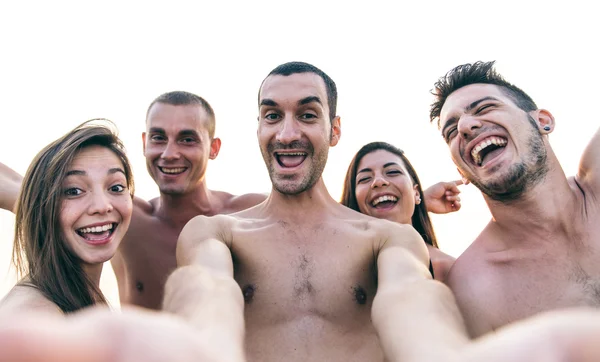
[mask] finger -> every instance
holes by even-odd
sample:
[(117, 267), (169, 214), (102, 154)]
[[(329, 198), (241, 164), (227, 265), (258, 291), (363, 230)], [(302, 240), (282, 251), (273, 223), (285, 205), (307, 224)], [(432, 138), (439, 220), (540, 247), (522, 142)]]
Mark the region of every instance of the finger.
[(460, 210), (461, 206), (462, 206), (460, 200), (459, 200), (452, 202), (452, 206), (453, 210), (457, 211)]
[(465, 179), (458, 179), (460, 180), (455, 180), (451, 182), (453, 183), (457, 186), (459, 185), (463, 185), (465, 183), (464, 180)]

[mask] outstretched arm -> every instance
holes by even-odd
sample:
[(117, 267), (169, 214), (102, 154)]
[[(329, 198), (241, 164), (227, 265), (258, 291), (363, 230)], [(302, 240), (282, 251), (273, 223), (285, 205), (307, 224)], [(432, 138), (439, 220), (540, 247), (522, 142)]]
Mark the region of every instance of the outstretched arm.
[(584, 151), (581, 159), (577, 176), (577, 180), (584, 190), (591, 192), (596, 195), (600, 195), (600, 128), (594, 135)]
[(428, 257), (424, 242), (412, 227), (389, 223), (383, 228), (385, 232), (377, 259), (378, 281), (378, 289), (372, 305), (372, 319), (385, 355), (388, 361), (450, 361), (467, 344), (468, 339), (463, 320), (452, 293), (443, 283), (432, 280), (427, 267)]
[(229, 230), (233, 219), (227, 216), (220, 215), (212, 217), (199, 216), (191, 220), (183, 229), (178, 241), (177, 250), (178, 269), (170, 276), (166, 283), (163, 309), (182, 317), (193, 326), (202, 331), (208, 327), (211, 337), (218, 341), (229, 341), (226, 358), (232, 361), (244, 360), (244, 302), (241, 290), (233, 277), (233, 263), (230, 249), (224, 242), (231, 239), (220, 231)]
[(457, 181), (444, 182), (440, 182), (433, 185), (423, 191), (424, 195), (423, 196), (427, 207), (427, 211), (439, 214), (444, 214), (460, 210), (461, 206), (460, 197), (458, 196), (460, 193), (458, 186), (463, 184), (463, 180), (455, 180)]
[(0, 162), (0, 208), (10, 211), (15, 212), (15, 207), (22, 181), (22, 176), (7, 166)]
[(55, 362), (117, 362), (140, 361), (155, 362), (170, 361), (193, 362), (197, 361), (242, 362), (242, 360), (234, 360), (227, 358), (231, 342), (227, 340), (219, 340), (210, 334), (210, 328), (219, 326), (205, 325), (204, 331), (200, 331), (176, 316), (139, 309), (124, 309), (122, 314), (102, 308), (94, 308), (73, 314), (66, 318), (44, 314), (8, 315), (0, 316), (0, 361), (11, 361), (32, 362), (36, 361)]

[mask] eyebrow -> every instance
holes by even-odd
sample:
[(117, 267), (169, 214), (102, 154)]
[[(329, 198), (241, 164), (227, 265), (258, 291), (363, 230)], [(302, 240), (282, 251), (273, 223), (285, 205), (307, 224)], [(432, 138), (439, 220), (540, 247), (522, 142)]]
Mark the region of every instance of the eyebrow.
[[(181, 130), (178, 134), (180, 136), (185, 136), (190, 135), (195, 136), (199, 138), (199, 136), (196, 130), (190, 129), (183, 129), (185, 130)], [(166, 133), (164, 129), (156, 127), (153, 127), (149, 129), (149, 133), (153, 133), (164, 134)]]
[[(322, 105), (321, 99), (319, 97), (315, 96), (308, 96), (298, 101), (298, 105), (304, 105), (315, 102), (320, 104)], [(260, 101), (260, 106), (270, 106), (274, 107), (278, 106), (277, 102), (271, 99), (264, 99)]]
[[(67, 172), (66, 177), (71, 176), (84, 176), (88, 174), (85, 171), (81, 170), (71, 170)], [(119, 172), (126, 176), (126, 175), (125, 171), (121, 168), (112, 168), (108, 170), (107, 174), (114, 174)]]
[[(466, 113), (471, 111), (475, 108), (481, 103), (489, 100), (498, 101), (500, 101), (496, 98), (491, 96), (488, 96), (481, 98), (471, 103), (464, 108), (464, 112)], [(456, 123), (457, 123), (458, 119), (456, 116), (452, 117), (447, 121), (442, 129), (441, 133), (444, 134), (446, 129), (450, 126)]]
[[(392, 166), (396, 166), (400, 167), (400, 165), (398, 163), (394, 162), (389, 162), (385, 164), (384, 163), (383, 168), (386, 168)], [(370, 168), (364, 168), (357, 172), (357, 174), (364, 172), (372, 172), (372, 169)]]
[(298, 105), (305, 105), (314, 102), (318, 103), (322, 105), (322, 103), (319, 97), (315, 96), (308, 96), (298, 101)]

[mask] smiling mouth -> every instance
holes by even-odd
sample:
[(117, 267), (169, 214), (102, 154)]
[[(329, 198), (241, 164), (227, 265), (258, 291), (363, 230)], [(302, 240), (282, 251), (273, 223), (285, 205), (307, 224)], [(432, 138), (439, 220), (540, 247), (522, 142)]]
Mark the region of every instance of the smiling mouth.
[(381, 209), (388, 208), (394, 205), (398, 202), (398, 198), (394, 196), (390, 195), (386, 195), (378, 197), (371, 202), (371, 206), (377, 209)]
[(159, 166), (158, 168), (162, 173), (170, 175), (175, 175), (180, 174), (186, 171), (187, 169), (187, 167), (161, 167)]
[(307, 156), (307, 153), (303, 152), (290, 152), (288, 153), (275, 153), (275, 157), (279, 165), (284, 168), (293, 168), (298, 166), (303, 163)]
[(115, 232), (118, 225), (117, 223), (110, 223), (100, 226), (89, 227), (81, 228), (76, 230), (77, 234), (83, 238), (89, 241), (95, 241), (104, 240), (108, 238)]
[(471, 155), (473, 162), (478, 166), (482, 166), (488, 160), (490, 160), (503, 151), (500, 150), (507, 146), (507, 140), (499, 137), (495, 137), (490, 137), (483, 140), (474, 147), (471, 151)]

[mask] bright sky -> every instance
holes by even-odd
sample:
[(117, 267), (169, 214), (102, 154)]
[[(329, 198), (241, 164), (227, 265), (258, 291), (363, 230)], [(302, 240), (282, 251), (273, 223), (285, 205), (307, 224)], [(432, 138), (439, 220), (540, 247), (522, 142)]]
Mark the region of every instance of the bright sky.
[[(427, 121), (433, 82), (456, 65), (479, 60), (497, 60), (497, 70), (530, 94), (540, 107), (552, 111), (558, 125), (550, 140), (567, 174), (574, 175), (583, 149), (598, 126), (594, 105), (598, 104), (597, 87), (600, 82), (597, 46), (600, 27), (590, 2), (519, 1), (494, 4), (478, 1), (429, 1), (404, 3), (397, 1), (237, 1), (106, 1), (100, 2), (66, 1), (1, 2), (0, 9), (0, 121), (5, 134), (0, 145), (0, 160), (23, 175), (33, 157), (42, 147), (88, 118), (103, 117), (113, 120), (119, 128), (134, 167), (137, 195), (149, 199), (159, 193), (145, 169), (141, 139), (147, 105), (159, 94), (174, 90), (187, 90), (206, 98), (217, 115), (217, 134), (223, 142), (219, 157), (208, 165), (208, 187), (238, 194), (270, 191), (270, 182), (256, 141), (257, 93), (261, 81), (273, 67), (296, 59), (312, 63), (332, 76), (339, 90), (338, 113), (343, 121), (341, 143), (331, 149), (324, 177), (332, 197), (339, 198), (345, 171), (354, 153), (367, 142), (384, 140), (404, 149), (426, 187), (439, 181), (459, 178), (437, 129)], [(441, 249), (458, 257), (491, 218), (479, 192), (471, 185), (462, 188), (463, 209), (456, 214), (433, 217)], [(10, 212), (0, 211), (0, 297), (14, 285), (14, 275), (8, 275), (14, 218)], [(116, 300), (114, 277), (107, 273), (102, 285), (111, 300)]]

